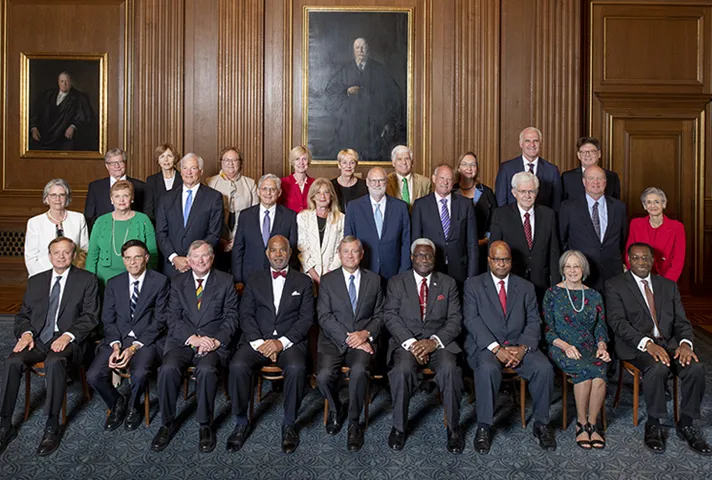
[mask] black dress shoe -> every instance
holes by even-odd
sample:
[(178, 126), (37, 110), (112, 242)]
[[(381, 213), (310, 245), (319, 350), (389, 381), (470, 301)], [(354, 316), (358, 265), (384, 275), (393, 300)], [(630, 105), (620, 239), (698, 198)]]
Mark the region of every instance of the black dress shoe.
[(15, 438), (16, 434), (16, 430), (11, 426), (7, 427), (0, 427), (0, 453), (2, 453), (7, 447), (11, 441)]
[(677, 427), (677, 436), (681, 439), (687, 442), (690, 449), (699, 454), (706, 456), (712, 455), (712, 450), (702, 436), (700, 431), (696, 428), (690, 425), (681, 428)]
[(60, 429), (57, 427), (46, 427), (44, 431), (43, 436), (37, 449), (37, 454), (41, 456), (45, 456), (50, 454), (57, 450), (60, 444)]
[(249, 425), (237, 425), (232, 433), (229, 437), (227, 442), (226, 449), (228, 452), (233, 453), (239, 451), (243, 446), (247, 438), (249, 431)]
[(349, 425), (347, 439), (347, 447), (348, 451), (353, 452), (357, 452), (362, 448), (364, 440), (364, 436), (363, 431), (358, 423), (353, 423)]
[(547, 451), (554, 451), (556, 448), (556, 442), (554, 434), (548, 425), (542, 424), (544, 423), (534, 424), (533, 433), (535, 437), (539, 440), (539, 444), (541, 448)]
[(482, 426), (478, 426), (476, 432), (474, 442), (474, 450), (478, 453), (484, 454), (489, 453), (491, 446), (491, 439), (492, 441), (491, 431), (490, 427)]
[(459, 426), (452, 428), (452, 429), (448, 427), (447, 432), (447, 450), (452, 453), (462, 453), (464, 449), (464, 437)]
[(167, 447), (170, 442), (175, 431), (175, 427), (163, 425), (155, 436), (152, 442), (151, 448), (155, 451), (161, 451)]
[(295, 426), (293, 425), (284, 425), (282, 428), (282, 449), (284, 453), (293, 453), (299, 445), (299, 436)]
[(656, 453), (663, 453), (665, 450), (665, 445), (663, 436), (662, 427), (659, 425), (646, 424), (645, 428), (644, 441), (645, 446), (650, 450)]
[(106, 431), (111, 431), (115, 430), (120, 427), (123, 422), (127, 412), (127, 403), (126, 398), (121, 394), (116, 401), (112, 409), (105, 422), (105, 426), (104, 427)]
[(203, 453), (207, 453), (211, 452), (215, 449), (216, 445), (216, 435), (212, 427), (206, 426), (201, 426), (199, 429), (199, 451)]
[(405, 442), (405, 433), (400, 431), (394, 427), (392, 427), (388, 439), (388, 446), (393, 450), (397, 451), (402, 450)]
[(329, 411), (326, 425), (325, 427), (327, 434), (332, 435), (336, 435), (342, 427), (341, 421), (342, 417), (340, 409), (336, 409), (335, 411)]
[(131, 431), (136, 430), (140, 426), (142, 419), (142, 413), (140, 409), (132, 408), (126, 417), (124, 424), (126, 430)]

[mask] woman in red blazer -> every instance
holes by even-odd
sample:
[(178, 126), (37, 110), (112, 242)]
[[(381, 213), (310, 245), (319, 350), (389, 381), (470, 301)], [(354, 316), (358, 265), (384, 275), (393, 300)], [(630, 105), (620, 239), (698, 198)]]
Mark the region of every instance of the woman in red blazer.
[[(677, 282), (681, 274), (684, 264), (686, 247), (686, 237), (684, 227), (679, 221), (673, 220), (663, 214), (667, 204), (667, 199), (663, 190), (655, 187), (649, 187), (642, 193), (641, 198), (644, 209), (648, 212), (648, 217), (642, 217), (633, 219), (630, 224), (629, 235), (626, 247), (626, 251), (631, 244), (638, 242), (643, 242), (652, 246), (654, 250), (654, 258), (653, 272), (673, 281)], [(626, 263), (629, 269), (630, 263), (626, 254)]]
[(289, 161), (295, 173), (286, 177), (281, 178), (281, 185), (282, 193), (280, 199), (280, 203), (286, 207), (298, 213), (307, 208), (307, 201), (309, 189), (314, 181), (314, 178), (307, 176), (307, 170), (312, 160), (311, 153), (307, 147), (301, 145), (293, 148), (289, 154)]

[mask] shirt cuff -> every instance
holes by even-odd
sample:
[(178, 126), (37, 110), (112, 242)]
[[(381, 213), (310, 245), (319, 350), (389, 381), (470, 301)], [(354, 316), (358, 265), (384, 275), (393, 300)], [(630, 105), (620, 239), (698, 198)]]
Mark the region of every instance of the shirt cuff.
[(652, 342), (653, 340), (649, 337), (643, 337), (639, 343), (637, 348), (641, 351), (644, 352), (646, 351), (646, 346), (649, 341)]
[(499, 346), (499, 343), (495, 341), (488, 345), (487, 348), (488, 350), (494, 353), (494, 349)]
[(75, 337), (76, 338), (72, 333), (68, 332), (63, 332), (63, 334), (65, 334), (69, 336), (70, 338), (70, 343), (75, 341)]
[(429, 338), (432, 340), (435, 340), (438, 345), (437, 349), (441, 348), (445, 348), (444, 345), (440, 339), (437, 335), (433, 335)]
[(120, 346), (121, 342), (117, 340), (116, 340), (111, 342), (110, 341), (109, 346), (113, 347), (114, 345), (119, 344)]
[(134, 340), (132, 343), (132, 345), (137, 345), (140, 347), (138, 348), (142, 348), (144, 345), (143, 343), (137, 340)]
[(261, 339), (256, 340), (251, 342), (249, 342), (251, 347), (255, 350), (257, 350), (261, 345), (265, 343), (265, 340)]
[(34, 338), (34, 335), (32, 331), (25, 331), (21, 336), (28, 333)]
[(687, 339), (684, 339), (680, 341), (680, 344), (685, 343), (687, 343), (690, 347), (690, 349), (694, 351), (694, 349), (693, 345), (691, 341)]
[(402, 348), (403, 348), (407, 351), (409, 351), (410, 346), (415, 342), (416, 342), (416, 339), (415, 338), (412, 338), (408, 339), (401, 344)]
[(286, 350), (292, 346), (293, 346), (293, 343), (285, 336), (283, 336), (278, 339), (282, 344), (283, 348), (283, 350)]
[(173, 259), (178, 256), (175, 252), (170, 255), (169, 255), (168, 259), (172, 264)]

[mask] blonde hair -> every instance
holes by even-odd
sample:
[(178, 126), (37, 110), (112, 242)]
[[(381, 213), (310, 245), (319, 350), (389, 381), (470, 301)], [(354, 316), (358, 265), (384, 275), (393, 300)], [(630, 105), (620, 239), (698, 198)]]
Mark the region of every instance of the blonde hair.
[(289, 153), (289, 164), (293, 167), (296, 160), (302, 156), (306, 154), (307, 158), (307, 165), (309, 166), (312, 161), (312, 155), (310, 151), (307, 147), (303, 145), (299, 145), (291, 149)]
[(336, 224), (343, 214), (340, 210), (335, 190), (330, 180), (324, 177), (319, 177), (314, 181), (309, 189), (307, 202), (309, 210), (316, 210), (316, 203), (314, 198), (322, 187), (326, 187), (331, 197), (330, 208), (331, 223)]
[(358, 164), (359, 160), (359, 154), (355, 150), (348, 148), (347, 149), (343, 149), (338, 152), (337, 157), (337, 163), (340, 165), (342, 161), (343, 161), (348, 157), (349, 157), (353, 158), (356, 163)]

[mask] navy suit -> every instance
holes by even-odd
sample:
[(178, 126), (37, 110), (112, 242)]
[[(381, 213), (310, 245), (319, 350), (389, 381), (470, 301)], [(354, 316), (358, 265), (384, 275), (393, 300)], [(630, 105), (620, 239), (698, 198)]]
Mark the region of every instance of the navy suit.
[(193, 201), (186, 225), (184, 227), (182, 199), (183, 188), (175, 188), (162, 197), (158, 206), (156, 220), (156, 235), (159, 248), (164, 259), (162, 272), (170, 278), (174, 277), (179, 273), (167, 258), (174, 253), (180, 256), (186, 256), (191, 243), (196, 240), (204, 240), (215, 248), (219, 241), (223, 223), (223, 201), (221, 193), (211, 188), (201, 184), (194, 196)]
[[(539, 191), (536, 200), (536, 204), (547, 206), (558, 213), (562, 198), (562, 190), (560, 174), (558, 168), (554, 165), (539, 157), (537, 162), (536, 175), (540, 183)], [(498, 206), (502, 206), (517, 202), (511, 192), (511, 183), (513, 176), (517, 173), (524, 171), (524, 163), (522, 155), (501, 164), (496, 179), (495, 190)]]
[[(111, 202), (110, 193), (110, 178), (106, 177), (91, 182), (88, 186), (86, 201), (85, 202), (84, 215), (89, 229), (91, 229), (96, 219), (102, 215), (114, 211), (114, 207)], [(127, 176), (127, 180), (134, 186), (134, 201), (132, 205), (132, 210), (143, 212), (153, 219), (153, 213), (154, 209), (153, 198), (146, 190), (146, 186), (144, 182)]]
[(411, 237), (412, 241), (422, 237), (432, 240), (436, 247), (435, 258), (435, 269), (452, 277), (461, 285), (469, 277), (477, 275), (479, 263), (478, 232), (474, 206), (471, 199), (455, 194), (451, 195), (450, 223), (449, 234), (445, 238), (440, 214), (441, 208), (440, 197), (433, 193), (417, 199), (413, 205), (412, 214)]
[(102, 318), (105, 338), (99, 346), (94, 359), (87, 373), (87, 381), (101, 396), (110, 410), (120, 395), (111, 383), (112, 372), (107, 363), (113, 351), (112, 343), (119, 342), (122, 350), (130, 347), (136, 341), (142, 344), (131, 359), (128, 368), (131, 375), (131, 394), (129, 405), (133, 408), (137, 408), (146, 385), (149, 380), (149, 372), (160, 360), (163, 346), (157, 343), (165, 327), (170, 288), (170, 284), (166, 276), (152, 270), (146, 270), (146, 275), (140, 290), (133, 319), (130, 310), (130, 300), (133, 290), (130, 284), (133, 279), (127, 271), (108, 280), (105, 288)]
[(365, 195), (350, 202), (347, 207), (344, 229), (344, 236), (353, 235), (363, 242), (364, 254), (361, 264), (362, 267), (380, 275), (384, 281), (410, 268), (410, 250), (411, 228), (407, 205), (404, 201), (385, 195), (386, 205), (381, 238), (379, 238), (376, 227), (370, 195)]
[[(562, 201), (577, 198), (585, 194), (585, 189), (582, 181), (583, 177), (582, 169), (579, 167), (562, 173), (561, 177), (563, 192)], [(621, 199), (621, 189), (619, 175), (615, 172), (610, 170), (604, 169), (606, 177), (606, 182), (605, 195), (610, 196), (617, 199)]]

